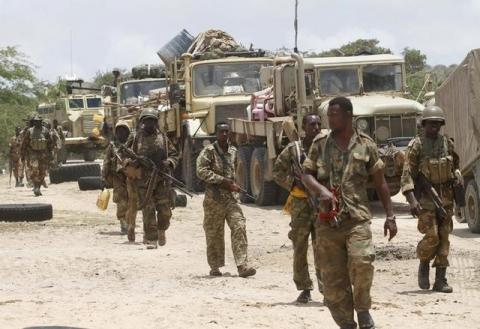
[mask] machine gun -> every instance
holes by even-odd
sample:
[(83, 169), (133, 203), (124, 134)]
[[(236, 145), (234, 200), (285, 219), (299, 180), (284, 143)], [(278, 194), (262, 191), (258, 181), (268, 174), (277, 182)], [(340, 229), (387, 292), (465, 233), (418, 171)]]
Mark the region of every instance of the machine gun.
[(417, 200), (421, 197), (422, 193), (426, 193), (429, 198), (433, 201), (435, 208), (437, 216), (441, 221), (447, 217), (447, 213), (445, 209), (442, 201), (439, 195), (436, 190), (430, 182), (423, 173), (419, 172), (419, 173), (415, 182), (415, 188), (414, 193)]
[(139, 156), (134, 152), (123, 145), (119, 146), (119, 151), (123, 152), (126, 156), (138, 162), (140, 166), (152, 172), (149, 178), (147, 186), (147, 190), (144, 201), (140, 206), (140, 210), (145, 206), (152, 196), (154, 190), (157, 185), (159, 177), (162, 177), (167, 180), (169, 180), (174, 187), (191, 197), (193, 197), (194, 194), (187, 189), (186, 185), (169, 174), (159, 169), (155, 163), (150, 159), (143, 156)]

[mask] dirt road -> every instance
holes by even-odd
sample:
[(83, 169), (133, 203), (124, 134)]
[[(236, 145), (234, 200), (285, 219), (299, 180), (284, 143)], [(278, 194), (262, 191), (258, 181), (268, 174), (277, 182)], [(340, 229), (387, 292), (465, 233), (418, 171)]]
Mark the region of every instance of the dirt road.
[[(1, 176), (0, 181), (1, 203), (46, 202), (54, 204), (54, 219), (40, 223), (0, 223), (0, 328), (48, 327), (52, 326), (92, 328), (336, 328), (327, 309), (322, 304), (322, 298), (318, 291), (313, 292), (314, 303), (299, 305), (294, 302), (297, 295), (291, 276), (292, 249), (287, 236), (289, 219), (277, 208), (262, 208), (242, 206), (246, 215), (251, 262), (259, 271), (255, 277), (244, 279), (238, 277), (231, 253), (227, 247), (227, 265), (224, 271), (230, 274), (220, 278), (209, 278), (202, 221), (202, 196), (189, 200), (188, 207), (175, 209), (166, 247), (147, 251), (142, 244), (128, 244), (125, 236), (119, 236), (112, 203), (105, 213), (95, 208), (96, 192), (79, 192), (76, 182), (50, 186), (41, 198), (34, 198), (27, 188), (9, 188), (7, 177)], [(419, 291), (416, 282), (415, 246), (419, 236), (401, 196), (396, 196), (395, 203), (400, 233), (390, 244), (382, 236), (383, 215), (379, 204), (372, 205), (375, 215), (373, 226), (377, 250), (373, 291), (374, 302), (372, 314), (379, 328), (480, 328), (480, 235), (469, 234), (466, 225), (456, 223), (452, 238), (452, 253), (449, 280), (455, 291), (450, 295)], [(141, 241), (141, 215), (137, 227), (137, 241)]]

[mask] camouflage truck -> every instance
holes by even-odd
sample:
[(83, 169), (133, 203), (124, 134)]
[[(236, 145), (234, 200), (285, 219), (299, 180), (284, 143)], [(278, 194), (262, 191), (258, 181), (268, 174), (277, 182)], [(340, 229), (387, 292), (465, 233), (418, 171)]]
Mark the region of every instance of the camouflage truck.
[[(96, 94), (84, 94), (75, 92), (67, 96), (59, 98), (54, 104), (41, 104), (37, 107), (37, 111), (42, 117), (51, 121), (56, 120), (58, 121), (65, 133), (65, 157), (70, 153), (82, 154), (84, 161), (94, 161), (96, 157), (96, 151), (105, 148), (105, 140), (101, 135), (101, 129), (104, 117), (104, 108), (101, 96)], [(61, 161), (66, 161), (66, 158)]]
[[(306, 113), (318, 113), (322, 119), (322, 128), (328, 129), (326, 114), (328, 102), (333, 97), (342, 95), (350, 98), (354, 107), (354, 118), (356, 128), (371, 136), (380, 147), (381, 156), (386, 164), (385, 175), (392, 195), (398, 193), (404, 155), (402, 150), (417, 133), (417, 119), (424, 107), (420, 104), (405, 98), (406, 90), (404, 62), (403, 58), (391, 55), (368, 55), (352, 57), (308, 58), (304, 59), (294, 53), (291, 58), (275, 58), (273, 66), (262, 71), (262, 81), (269, 87), (258, 93), (253, 94), (247, 120), (235, 119), (231, 120), (233, 133), (239, 146), (237, 175), (238, 183), (247, 191), (257, 197), (256, 204), (261, 205), (269, 205), (282, 202), (285, 193), (273, 182), (272, 175), (273, 164), (277, 156), (288, 143), (302, 134), (300, 122)], [(372, 184), (369, 190), (370, 198), (375, 198), (375, 191)], [(249, 198), (240, 196), (243, 202), (249, 202)]]

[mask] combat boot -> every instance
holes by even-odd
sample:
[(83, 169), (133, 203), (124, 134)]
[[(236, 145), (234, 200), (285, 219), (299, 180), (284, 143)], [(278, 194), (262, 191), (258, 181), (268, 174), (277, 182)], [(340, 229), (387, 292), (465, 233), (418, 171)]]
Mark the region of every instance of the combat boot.
[(158, 242), (159, 246), (164, 246), (166, 243), (166, 239), (165, 230), (158, 230)]
[(375, 329), (375, 325), (373, 320), (369, 312), (370, 311), (364, 311), (360, 312), (357, 312), (357, 316), (359, 327), (361, 329)]
[(20, 184), (20, 180), (18, 179), (16, 179), (15, 187), (21, 187)]
[(127, 234), (128, 240), (128, 241), (133, 243), (134, 241), (135, 243), (135, 226), (131, 225), (129, 225)]
[(18, 181), (18, 187), (24, 187), (23, 178), (19, 178)]
[(448, 293), (452, 293), (453, 291), (452, 287), (448, 285), (446, 277), (446, 267), (437, 267), (436, 270), (435, 281), (432, 290), (437, 292)]
[(240, 277), (244, 278), (255, 275), (256, 274), (256, 270), (253, 268), (246, 265), (242, 265), (237, 267), (238, 271)]
[(37, 197), (42, 195), (41, 190), (40, 192), (40, 187), (36, 186), (33, 188), (34, 195)]
[(212, 268), (209, 273), (210, 276), (222, 276), (222, 272), (217, 268)]
[(310, 290), (303, 290), (297, 298), (297, 302), (302, 303), (307, 303), (311, 301), (312, 301), (311, 294)]
[(418, 285), (420, 289), (422, 289), (426, 290), (430, 288), (429, 275), (429, 271), (430, 267), (429, 262), (420, 261), (418, 272)]

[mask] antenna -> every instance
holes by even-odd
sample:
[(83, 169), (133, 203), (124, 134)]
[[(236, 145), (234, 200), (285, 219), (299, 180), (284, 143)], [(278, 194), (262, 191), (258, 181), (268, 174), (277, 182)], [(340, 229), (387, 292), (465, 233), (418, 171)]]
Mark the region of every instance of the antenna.
[(73, 77), (73, 32), (71, 28), (70, 31), (70, 76)]
[(298, 39), (298, 0), (295, 0), (295, 16), (294, 23), (295, 37), (295, 41), (294, 52), (297, 53), (298, 53), (298, 43), (297, 45)]

